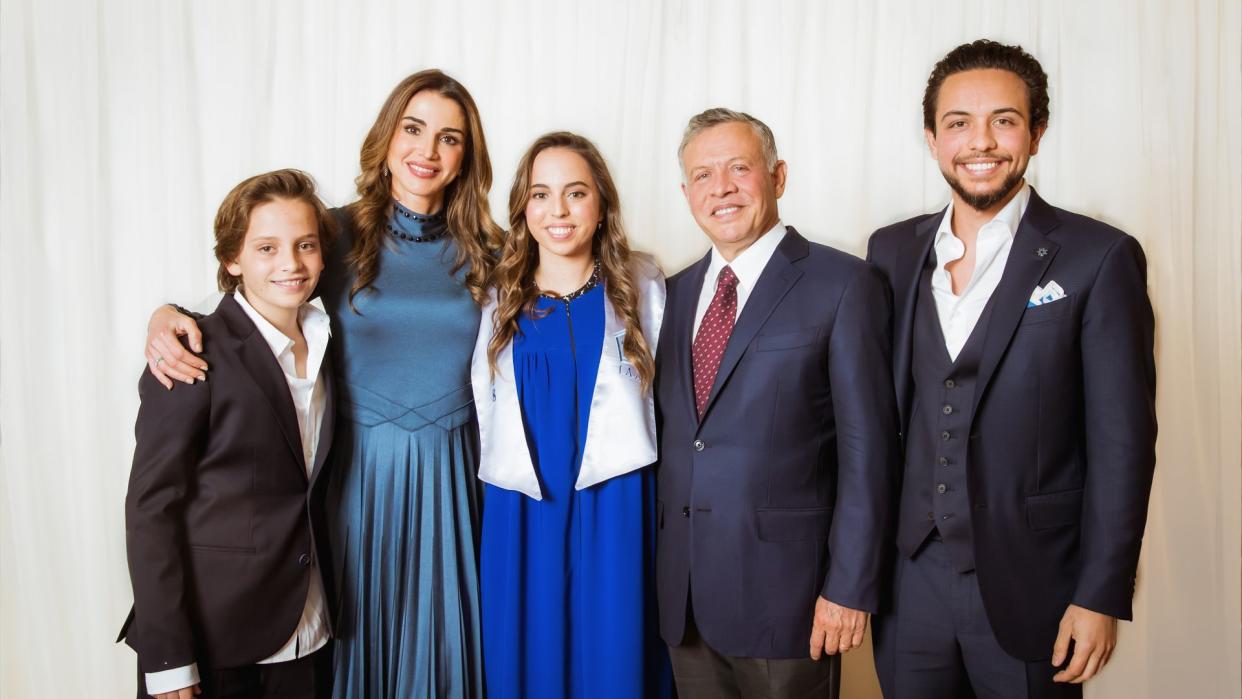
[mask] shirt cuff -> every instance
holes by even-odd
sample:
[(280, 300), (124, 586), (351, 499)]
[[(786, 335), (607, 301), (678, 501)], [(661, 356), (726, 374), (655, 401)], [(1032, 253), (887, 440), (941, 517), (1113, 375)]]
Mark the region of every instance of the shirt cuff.
[(200, 683), (199, 671), (196, 662), (182, 667), (151, 673), (145, 673), (146, 690), (149, 695), (154, 695), (174, 691)]

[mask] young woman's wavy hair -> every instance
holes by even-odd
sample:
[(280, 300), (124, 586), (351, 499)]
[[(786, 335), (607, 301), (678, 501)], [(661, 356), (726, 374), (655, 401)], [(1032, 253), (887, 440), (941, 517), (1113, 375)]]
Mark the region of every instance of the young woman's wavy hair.
[(439, 70), (431, 69), (415, 73), (402, 80), (387, 97), (365, 139), (360, 152), (360, 173), (355, 181), (359, 199), (347, 207), (354, 234), (352, 247), (346, 259), (355, 277), (349, 296), (352, 309), (354, 296), (372, 285), (379, 272), (379, 255), (386, 238), (386, 225), (393, 211), (391, 176), (385, 166), (390, 143), (408, 103), (419, 91), (430, 90), (456, 102), (466, 117), (465, 150), (460, 172), (446, 188), (444, 195), (445, 224), (458, 249), (452, 273), (466, 268), (465, 283), (476, 303), (482, 305), (487, 297), (488, 280), (494, 260), (492, 253), (503, 233), (491, 217), (488, 196), (492, 181), (491, 165), (478, 108), (463, 84)]
[(592, 249), (599, 262), (601, 280), (605, 286), (607, 298), (626, 330), (623, 350), (626, 358), (635, 367), (645, 391), (650, 387), (654, 376), (653, 354), (642, 330), (639, 312), (639, 293), (629, 265), (631, 254), (621, 215), (618, 193), (603, 157), (592, 143), (584, 137), (568, 132), (553, 132), (539, 137), (524, 154), (517, 168), (509, 198), (509, 230), (504, 239), (499, 259), (493, 271), (492, 284), (496, 290), (498, 303), (493, 316), (494, 333), (488, 348), (488, 356), (492, 372), (496, 370), (498, 356), (519, 331), (519, 315), (532, 313), (539, 293), (534, 277), (539, 260), (538, 246), (527, 226), (524, 212), (531, 193), (531, 177), (534, 161), (541, 152), (555, 148), (568, 150), (583, 158), (591, 171), (601, 202), (602, 223), (593, 236)]

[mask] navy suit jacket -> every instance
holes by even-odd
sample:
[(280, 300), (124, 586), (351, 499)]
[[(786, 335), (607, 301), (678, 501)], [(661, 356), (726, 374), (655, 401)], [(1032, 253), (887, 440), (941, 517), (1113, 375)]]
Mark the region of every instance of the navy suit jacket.
[[(1153, 316), (1146, 289), (1146, 261), (1137, 240), (1101, 222), (1047, 205), (1033, 190), (992, 303), (976, 388), (966, 470), (977, 575), (987, 616), (1001, 646), (1011, 655), (1030, 661), (1049, 659), (1061, 617), (1069, 603), (1122, 619), (1131, 619), (1131, 602), (1155, 459)], [(914, 400), (911, 364), (918, 282), (944, 211), (891, 225), (872, 234), (867, 258), (887, 277), (894, 297), (894, 378), (902, 427), (907, 429)], [(1065, 299), (1027, 308), (1032, 291), (1054, 280), (1066, 293)]]
[(657, 356), (657, 394), (661, 451), (658, 472), (657, 578), (662, 637), (672, 646), (682, 643), (690, 602), (700, 636), (725, 655), (771, 658), (807, 658), (815, 602), (820, 595), (843, 606), (876, 612), (892, 515), (892, 495), (900, 465), (890, 371), (890, 304), (883, 280), (871, 266), (852, 256), (808, 241), (790, 227), (758, 280), (732, 331), (702, 421), (696, 418), (691, 361), (692, 325), (710, 254), (667, 281), (668, 296)]
[(327, 605), (333, 603), (323, 506), (335, 412), (334, 380), (329, 348), (320, 371), (324, 379), (325, 403), (315, 460), (308, 480), (296, 412), (288, 383), (267, 341), (231, 294), (226, 294), (215, 311), (199, 321), (204, 339), (203, 359), (212, 366), (207, 381), (166, 389), (145, 369), (139, 382), (141, 404), (136, 423), (137, 442), (126, 501), (126, 545), (135, 605), (120, 634), (136, 650), (142, 672), (158, 672), (198, 662), (201, 667), (234, 667), (256, 663), (283, 647), (299, 624), (312, 575), (320, 575)]

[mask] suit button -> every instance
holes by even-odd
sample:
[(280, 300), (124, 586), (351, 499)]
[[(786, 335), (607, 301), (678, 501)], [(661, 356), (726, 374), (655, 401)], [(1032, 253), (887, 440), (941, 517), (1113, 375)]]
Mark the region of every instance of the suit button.
[(927, 515), (927, 519), (929, 520), (933, 520), (935, 519), (934, 514), (933, 512), (928, 512)]
[(943, 441), (947, 441), (951, 438), (951, 434), (947, 431), (942, 431), (941, 436)]
[(955, 387), (955, 381), (952, 379), (947, 379), (943, 382), (945, 387), (951, 389)]
[(942, 411), (944, 415), (949, 415), (954, 411), (951, 405), (946, 404), (942, 407)]
[(705, 443), (701, 440), (694, 440), (693, 447), (696, 452), (702, 452), (705, 448)]
[(948, 487), (944, 484), (938, 484), (936, 487), (937, 492), (941, 494), (947, 493), (946, 492)]
[(949, 460), (945, 457), (941, 456), (943, 457), (939, 457), (938, 461), (939, 465), (943, 466), (947, 466), (949, 464)]
[(685, 519), (690, 517), (690, 509), (688, 506), (682, 508), (682, 515)]
[(304, 567), (308, 566), (311, 562), (311, 558), (310, 554), (304, 553), (299, 556), (298, 561), (300, 565)]

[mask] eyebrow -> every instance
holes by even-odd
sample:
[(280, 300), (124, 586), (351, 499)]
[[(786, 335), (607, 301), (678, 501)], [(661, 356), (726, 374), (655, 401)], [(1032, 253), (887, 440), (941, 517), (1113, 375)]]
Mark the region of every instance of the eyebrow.
[[(1024, 118), (1026, 117), (1019, 109), (1012, 107), (1004, 107), (993, 110), (990, 115), (994, 116), (1000, 114), (1009, 113), (1016, 114)], [(958, 116), (971, 116), (972, 113), (960, 110), (947, 111), (942, 115), (941, 120), (951, 117)]]
[[(405, 116), (401, 119), (404, 121), (410, 121), (422, 126), (425, 127), (427, 126), (426, 122), (415, 117)], [(453, 127), (442, 127), (439, 132), (452, 132), (464, 136), (464, 130)]]
[[(254, 243), (281, 242), (281, 237), (273, 235), (258, 235), (247, 238), (247, 242)], [(293, 242), (298, 242), (310, 239), (318, 239), (319, 235), (317, 231), (299, 236)]]
[(713, 160), (709, 163), (692, 166), (692, 170), (699, 169), (710, 169), (718, 165), (723, 165), (728, 166), (740, 162), (747, 164), (754, 162), (752, 156), (743, 154)]
[[(576, 186), (581, 186), (590, 189), (590, 185), (582, 181), (575, 181), (567, 184), (562, 188), (567, 189)], [(550, 186), (542, 183), (536, 183), (531, 185), (531, 189), (540, 188), (550, 189)]]

